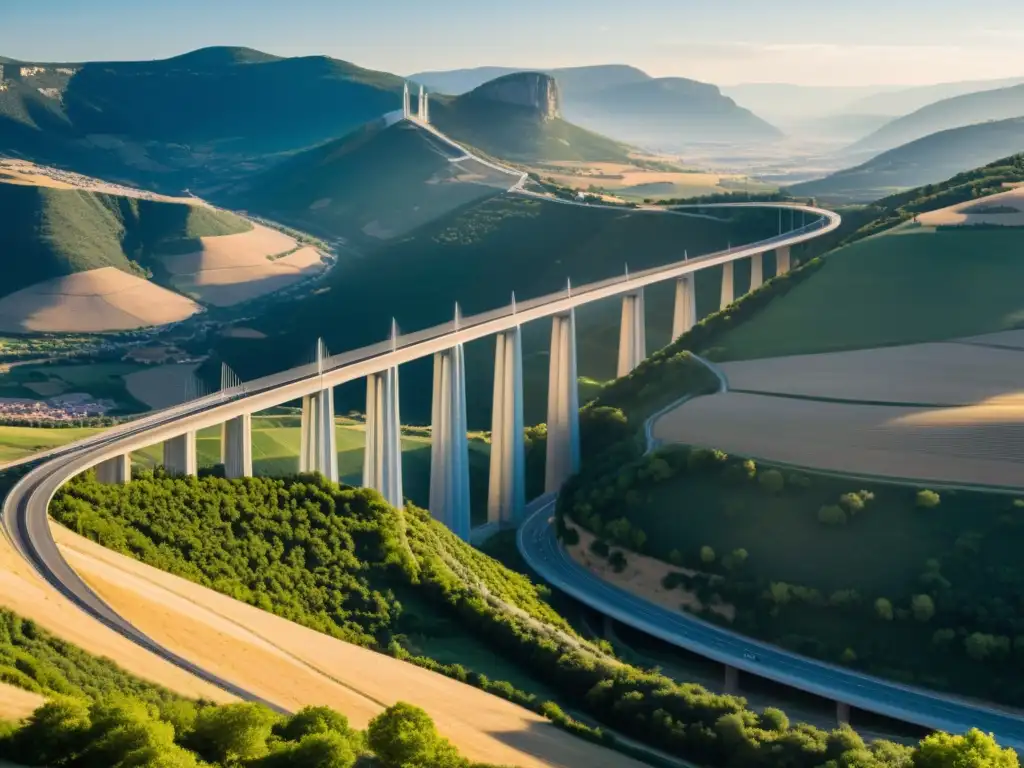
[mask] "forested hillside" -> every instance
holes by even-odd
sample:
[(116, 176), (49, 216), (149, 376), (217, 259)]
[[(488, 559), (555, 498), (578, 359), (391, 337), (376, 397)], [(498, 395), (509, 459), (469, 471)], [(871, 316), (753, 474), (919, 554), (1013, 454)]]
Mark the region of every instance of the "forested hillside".
[(0, 216), (4, 217), (0, 231), (0, 264), (4, 277), (0, 285), (0, 297), (46, 279), (112, 266), (129, 273), (143, 274), (154, 256), (169, 250), (180, 249), (198, 237), (232, 234), (247, 231), (252, 227), (246, 220), (227, 212), (184, 203), (159, 201), (80, 190), (0, 183)]
[[(310, 476), (271, 480), (174, 479), (148, 475), (126, 486), (99, 485), (89, 473), (64, 487), (50, 508), (61, 523), (109, 546), (315, 628), (406, 658), (402, 628), (408, 629), (400, 593), (433, 606), (434, 611), (451, 616), (501, 654), (553, 685), (567, 702), (627, 735), (707, 766), (783, 765), (810, 768), (834, 759), (837, 765), (903, 766), (933, 754), (931, 765), (951, 765), (955, 755), (982, 749), (1009, 761), (978, 733), (964, 738), (936, 737), (913, 749), (882, 741), (867, 745), (848, 727), (827, 733), (806, 725), (792, 725), (781, 711), (750, 712), (740, 698), (714, 695), (693, 684), (678, 684), (659, 674), (633, 668), (612, 657), (604, 647), (583, 641), (545, 601), (542, 590), (462, 542), (423, 512), (410, 506), (403, 512), (388, 506), (374, 491), (340, 487)], [(555, 703), (542, 703), (507, 684), (495, 683), (456, 665), (442, 670), (542, 711), (554, 720), (585, 733), (589, 730), (571, 723)]]

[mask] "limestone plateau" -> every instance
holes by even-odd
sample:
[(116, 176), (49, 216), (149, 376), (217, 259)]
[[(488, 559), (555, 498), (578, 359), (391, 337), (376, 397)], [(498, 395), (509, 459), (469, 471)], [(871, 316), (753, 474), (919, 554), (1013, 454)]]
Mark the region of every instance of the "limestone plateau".
[(556, 81), (551, 75), (535, 72), (510, 74), (490, 81), (476, 88), (469, 94), (469, 98), (502, 102), (535, 110), (543, 120), (551, 120), (560, 117), (560, 95)]

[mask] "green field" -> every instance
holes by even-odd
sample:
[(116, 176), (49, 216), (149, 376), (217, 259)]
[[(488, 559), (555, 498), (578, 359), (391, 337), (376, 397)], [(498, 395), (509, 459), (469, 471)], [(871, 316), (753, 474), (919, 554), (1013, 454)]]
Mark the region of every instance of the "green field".
[[(258, 476), (285, 476), (297, 473), (300, 439), (299, 416), (265, 416), (254, 416), (252, 433), (253, 471)], [(405, 435), (402, 440), (403, 460), (403, 488), (405, 496), (420, 506), (427, 507), (429, 498), (430, 458), (430, 438), (425, 436)], [(363, 426), (340, 418), (336, 428), (340, 478), (343, 483), (361, 486), (365, 437)], [(470, 444), (471, 500), (475, 524), (483, 522), (486, 515), (486, 501), (489, 464), (489, 445), (471, 439)], [(220, 427), (214, 427), (200, 431), (197, 436), (197, 450), (200, 469), (220, 464)], [(133, 462), (147, 468), (162, 465), (162, 445), (155, 445), (133, 454)]]
[(719, 337), (714, 344), (722, 349), (718, 359), (741, 359), (832, 351), (939, 340), (1006, 330), (1024, 325), (1024, 296), (1017, 288), (1024, 279), (1024, 228), (986, 229), (934, 229), (908, 223), (886, 233), (856, 242), (829, 255), (820, 271), (750, 319)]
[[(734, 629), (807, 654), (883, 676), (1020, 706), (1024, 701), (1024, 685), (1008, 681), (1024, 658), (1024, 619), (1018, 608), (1024, 585), (1024, 566), (1018, 556), (1024, 544), (1024, 500), (993, 494), (943, 491), (929, 507), (916, 488), (854, 481), (820, 474), (784, 472), (781, 491), (762, 484), (771, 466), (744, 466), (739, 458), (713, 460), (708, 452), (676, 447), (619, 469), (618, 475), (596, 477), (572, 493), (573, 517), (614, 545), (643, 531), (643, 552), (670, 564), (713, 576), (717, 581), (690, 584), (704, 602), (720, 600), (736, 607)], [(875, 603), (881, 598), (888, 601), (890, 614), (883, 617)], [(646, 471), (658, 460), (662, 470), (655, 476)], [(633, 533), (621, 533), (621, 518)]]
[(0, 183), (0, 210), (4, 215), (4, 226), (0, 228), (0, 263), (4, 276), (0, 295), (5, 295), (38, 282), (83, 271), (112, 266), (126, 272), (140, 274), (141, 268), (153, 263), (155, 255), (201, 236), (237, 233), (252, 228), (248, 222), (232, 214), (183, 203), (162, 202), (73, 189), (58, 189)]
[(96, 434), (104, 429), (97, 427), (75, 428), (47, 428), (0, 426), (0, 463), (16, 460), (35, 453), (62, 446), (74, 441)]

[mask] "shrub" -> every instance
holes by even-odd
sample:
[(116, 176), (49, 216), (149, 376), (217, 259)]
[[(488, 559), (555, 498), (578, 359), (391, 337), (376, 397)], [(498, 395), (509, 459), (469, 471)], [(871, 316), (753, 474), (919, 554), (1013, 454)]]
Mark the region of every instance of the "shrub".
[(917, 492), (915, 502), (916, 507), (922, 509), (932, 509), (938, 506), (941, 501), (939, 494), (932, 490), (924, 489)]
[(809, 476), (798, 473), (791, 473), (788, 477), (787, 482), (790, 487), (801, 490), (805, 490), (811, 487), (812, 481)]
[(915, 619), (922, 622), (927, 622), (935, 615), (935, 606), (931, 597), (926, 594), (919, 594), (913, 596), (911, 600), (911, 610)]
[(700, 559), (702, 563), (709, 565), (715, 563), (716, 555), (714, 549), (709, 546), (705, 545), (700, 548)]
[(885, 621), (892, 621), (894, 617), (894, 610), (891, 601), (886, 598), (881, 597), (876, 600), (874, 606), (876, 615), (881, 619)]
[(620, 573), (625, 570), (627, 564), (627, 560), (624, 554), (621, 550), (616, 550), (609, 556), (608, 561), (615, 573)]
[(842, 526), (847, 524), (847, 515), (843, 508), (837, 505), (828, 505), (820, 508), (817, 517), (818, 521), (823, 524), (829, 526)]
[(592, 553), (600, 557), (604, 558), (608, 557), (610, 550), (609, 544), (600, 539), (595, 538), (591, 543), (589, 548)]
[(785, 481), (781, 472), (776, 469), (770, 469), (760, 473), (758, 480), (760, 487), (766, 492), (773, 495), (781, 493), (785, 486)]

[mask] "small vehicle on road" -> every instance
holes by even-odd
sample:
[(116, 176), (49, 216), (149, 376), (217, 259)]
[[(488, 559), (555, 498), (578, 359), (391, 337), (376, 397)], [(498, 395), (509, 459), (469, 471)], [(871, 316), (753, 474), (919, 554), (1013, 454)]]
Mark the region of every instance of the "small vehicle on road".
[(750, 661), (756, 661), (760, 660), (757, 654), (750, 650), (746, 650), (743, 654), (743, 658)]

